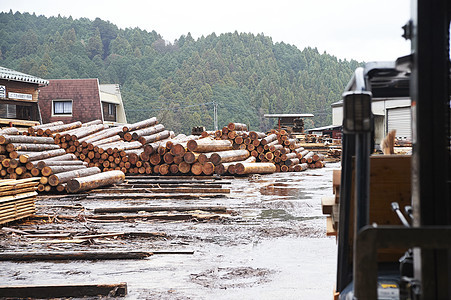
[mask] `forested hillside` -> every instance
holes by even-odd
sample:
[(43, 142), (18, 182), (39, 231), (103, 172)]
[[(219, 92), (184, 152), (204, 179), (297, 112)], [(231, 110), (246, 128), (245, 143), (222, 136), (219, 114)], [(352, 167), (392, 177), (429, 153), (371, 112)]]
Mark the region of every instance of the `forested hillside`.
[[(299, 49), (289, 44), (273, 42), (271, 38), (262, 34), (232, 33), (217, 35), (213, 33), (195, 40), (189, 34), (182, 36), (172, 44), (167, 42), (155, 31), (150, 32), (136, 28), (119, 29), (115, 24), (98, 19), (94, 20), (39, 16), (11, 11), (7, 13), (0, 13), (0, 65), (47, 79), (66, 78), (99, 78), (101, 83), (120, 83), (128, 121), (133, 122), (155, 115), (169, 128), (177, 132), (190, 132), (192, 126), (206, 126), (208, 130), (213, 130), (213, 103), (217, 103), (219, 127), (231, 121), (247, 123), (252, 130), (267, 130), (274, 125), (262, 115), (266, 113), (314, 113), (315, 117), (309, 127), (331, 124), (331, 103), (340, 99), (342, 92), (358, 62), (342, 60), (325, 53), (321, 54), (314, 48)], [(189, 23), (185, 27), (189, 32)]]

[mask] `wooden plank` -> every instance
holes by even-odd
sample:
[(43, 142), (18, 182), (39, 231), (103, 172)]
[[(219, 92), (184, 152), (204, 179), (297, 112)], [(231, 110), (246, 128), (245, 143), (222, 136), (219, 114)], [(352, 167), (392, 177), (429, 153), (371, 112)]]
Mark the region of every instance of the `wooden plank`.
[(337, 236), (337, 231), (335, 230), (333, 226), (333, 222), (331, 217), (327, 217), (326, 220), (326, 235), (329, 236)]
[(217, 198), (224, 198), (227, 196), (224, 194), (198, 194), (194, 195), (186, 194), (173, 194), (139, 193), (125, 193), (123, 194), (91, 194), (85, 198), (88, 200), (92, 199), (101, 200), (106, 200), (129, 199), (162, 199), (160, 200), (169, 199), (186, 199)]
[(153, 252), (135, 251), (80, 251), (78, 252), (0, 252), (0, 261), (41, 261), (64, 260), (105, 260), (128, 259), (142, 259), (153, 255)]
[(321, 200), (322, 209), (322, 213), (325, 215), (331, 215), (332, 213), (332, 207), (335, 203), (335, 197), (323, 197)]
[(125, 207), (94, 208), (94, 214), (105, 213), (129, 212), (136, 212), (143, 211), (150, 212), (173, 211), (193, 211), (197, 210), (215, 212), (220, 212), (225, 213), (227, 212), (227, 208), (223, 206), (174, 206), (170, 207), (166, 206), (131, 206)]
[(168, 188), (163, 187), (159, 188), (134, 188), (112, 189), (98, 189), (90, 191), (92, 192), (97, 192), (105, 194), (114, 194), (137, 193), (177, 193), (182, 194), (186, 193), (191, 194), (207, 194), (211, 193), (218, 194), (222, 193), (226, 194), (230, 193), (230, 189), (220, 188), (192, 188), (188, 187), (184, 188)]
[(110, 297), (119, 296), (125, 296), (127, 293), (127, 283), (121, 283), (117, 284), (81, 284), (59, 285), (37, 285), (15, 286), (0, 286), (0, 294), (2, 297), (13, 298), (33, 298), (37, 297), (42, 298), (52, 298), (85, 297), (92, 296), (90, 297), (106, 296)]

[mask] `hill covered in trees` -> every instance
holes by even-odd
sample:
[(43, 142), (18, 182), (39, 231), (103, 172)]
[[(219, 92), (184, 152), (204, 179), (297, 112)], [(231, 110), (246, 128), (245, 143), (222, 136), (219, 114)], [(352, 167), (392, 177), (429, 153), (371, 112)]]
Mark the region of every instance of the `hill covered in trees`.
[(192, 126), (206, 126), (208, 130), (213, 130), (213, 105), (217, 103), (219, 127), (229, 122), (247, 123), (252, 130), (267, 130), (273, 126), (273, 121), (263, 118), (264, 113), (314, 113), (315, 117), (309, 126), (322, 126), (331, 124), (331, 103), (340, 99), (345, 86), (359, 63), (355, 61), (340, 60), (326, 53), (320, 54), (315, 47), (301, 50), (286, 43), (275, 43), (268, 36), (234, 32), (218, 35), (214, 33), (196, 40), (188, 33), (172, 43), (166, 42), (160, 34), (135, 28), (119, 29), (116, 25), (98, 18), (93, 21), (85, 18), (77, 19), (62, 17), (47, 17), (9, 11), (0, 14), (0, 65), (47, 79), (68, 78), (99, 78), (101, 83), (120, 83), (128, 121), (133, 122), (155, 116), (169, 128), (175, 131), (189, 133)]

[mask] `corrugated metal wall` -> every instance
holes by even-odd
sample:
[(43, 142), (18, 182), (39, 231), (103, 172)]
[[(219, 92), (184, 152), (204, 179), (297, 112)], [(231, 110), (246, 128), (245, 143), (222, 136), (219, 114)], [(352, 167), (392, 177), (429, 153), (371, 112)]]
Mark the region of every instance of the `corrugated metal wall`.
[(411, 121), (411, 107), (400, 107), (387, 109), (387, 133), (394, 129), (396, 130), (396, 138), (403, 140), (407, 140), (411, 141), (412, 136)]

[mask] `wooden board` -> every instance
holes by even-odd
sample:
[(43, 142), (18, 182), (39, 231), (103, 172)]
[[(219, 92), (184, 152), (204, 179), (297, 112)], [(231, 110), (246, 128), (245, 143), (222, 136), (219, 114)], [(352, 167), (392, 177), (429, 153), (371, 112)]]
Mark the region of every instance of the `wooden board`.
[(322, 213), (326, 215), (331, 215), (332, 213), (332, 207), (335, 203), (335, 197), (323, 197), (321, 200), (322, 209)]
[(94, 297), (101, 296), (125, 296), (127, 293), (127, 283), (120, 283), (118, 284), (81, 284), (59, 285), (37, 285), (15, 286), (0, 286), (0, 294), (2, 297), (15, 298), (33, 298), (37, 297), (42, 298), (53, 298), (82, 297), (90, 296)]
[(334, 229), (333, 224), (332, 218), (330, 216), (326, 218), (326, 235), (329, 236), (337, 236), (337, 231)]

